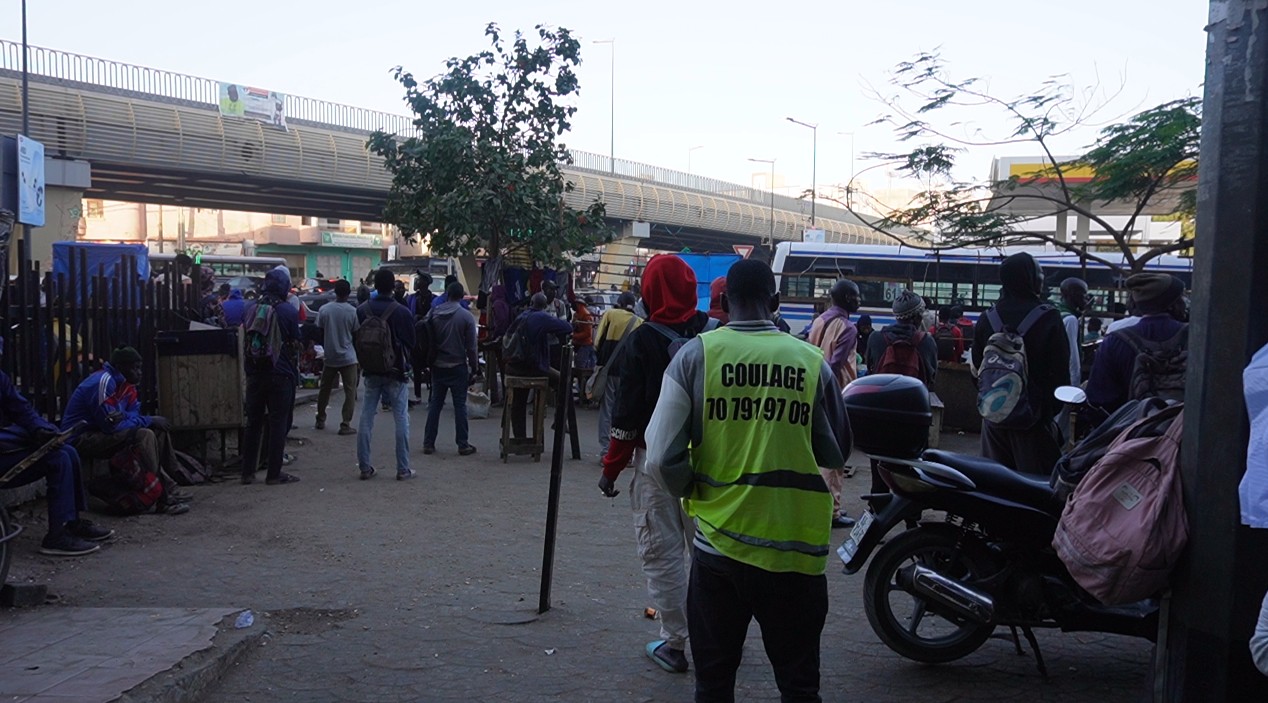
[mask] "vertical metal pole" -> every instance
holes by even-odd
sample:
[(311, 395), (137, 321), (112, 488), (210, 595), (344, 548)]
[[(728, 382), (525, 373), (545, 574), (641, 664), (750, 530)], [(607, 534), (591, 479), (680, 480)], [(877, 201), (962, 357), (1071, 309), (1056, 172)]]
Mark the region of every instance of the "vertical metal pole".
[[(29, 49), (27, 27), (27, 5), (26, 0), (22, 0), (21, 5), (22, 57), (21, 68), (22, 128), (21, 132), (23, 136), (30, 137), (29, 84), (29, 74), (28, 59)], [(24, 274), (26, 263), (30, 260), (31, 240), (31, 227), (22, 222), (22, 240), (25, 246), (21, 250), (20, 259)]]
[(812, 193), (811, 202), (812, 206), (811, 215), (811, 229), (815, 228), (816, 216), (817, 176), (817, 125), (812, 128)]
[(559, 391), (557, 395), (549, 486), (548, 507), (539, 593), (538, 614), (544, 613), (551, 608), (550, 600), (561, 487), (563, 454), (564, 450), (564, 435), (567, 425), (568, 410), (571, 405), (572, 359), (573, 349), (569, 338), (562, 347)]
[(775, 223), (775, 193), (774, 189), (775, 167), (775, 160), (771, 160), (771, 174), (769, 186), (770, 188), (770, 225), (769, 244), (771, 255), (771, 260), (772, 266), (774, 262), (775, 244), (774, 239)]
[(27, 27), (27, 5), (26, 0), (22, 0), (21, 4), (22, 40), (21, 86), (22, 96), (22, 132), (23, 136), (29, 136), (29, 79), (28, 56), (29, 51)]
[(615, 120), (615, 39), (612, 39), (610, 46), (610, 147), (610, 160), (611, 172), (615, 174), (614, 126)]

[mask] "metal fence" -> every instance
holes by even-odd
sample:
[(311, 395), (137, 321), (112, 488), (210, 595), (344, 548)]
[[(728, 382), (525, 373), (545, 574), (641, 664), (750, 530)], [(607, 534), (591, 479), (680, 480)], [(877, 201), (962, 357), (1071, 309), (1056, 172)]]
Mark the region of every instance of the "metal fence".
[(125, 257), (113, 276), (101, 268), (91, 271), (84, 251), (77, 251), (65, 272), (40, 271), (39, 262), (32, 262), (11, 278), (3, 290), (6, 325), (2, 331), (5, 352), (0, 365), (19, 389), (32, 402), (39, 413), (57, 423), (73, 390), (89, 375), (99, 369), (117, 346), (133, 346), (144, 358), (143, 379), (138, 389), (143, 412), (154, 413), (158, 405), (157, 362), (153, 341), (164, 331), (186, 329), (197, 316), (198, 266), (189, 271), (190, 283), (171, 285), (165, 282), (182, 280), (173, 261), (157, 269), (158, 277), (141, 277), (135, 257)]

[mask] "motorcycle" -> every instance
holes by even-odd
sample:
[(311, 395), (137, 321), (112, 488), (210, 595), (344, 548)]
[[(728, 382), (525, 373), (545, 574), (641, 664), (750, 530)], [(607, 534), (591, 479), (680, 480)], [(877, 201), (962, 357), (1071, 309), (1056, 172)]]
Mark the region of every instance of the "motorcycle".
[[(871, 556), (864, 580), (864, 605), (869, 624), (884, 644), (899, 655), (923, 663), (945, 663), (965, 657), (982, 646), (997, 628), (1008, 627), (1018, 654), (1024, 654), (1017, 634), (1020, 629), (1034, 653), (1040, 674), (1048, 674), (1034, 631), (1038, 628), (1112, 633), (1156, 640), (1159, 606), (1154, 599), (1124, 606), (1103, 606), (1075, 583), (1050, 545), (1064, 505), (1047, 481), (1024, 475), (989, 459), (925, 448), (931, 417), (927, 391), (921, 381), (901, 375), (865, 376), (849, 385), (843, 394), (857, 446), (879, 464), (879, 473), (892, 492), (863, 496), (869, 505), (837, 552), (848, 575), (858, 573)], [(890, 535), (902, 523), (907, 529)]]

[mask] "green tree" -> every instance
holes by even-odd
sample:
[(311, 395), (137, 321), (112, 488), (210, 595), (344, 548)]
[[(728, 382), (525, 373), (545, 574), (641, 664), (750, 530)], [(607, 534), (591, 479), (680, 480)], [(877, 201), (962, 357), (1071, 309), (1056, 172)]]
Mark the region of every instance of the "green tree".
[(405, 89), (405, 100), (415, 115), (413, 135), (372, 134), (368, 148), (383, 158), (394, 179), (383, 217), (408, 237), (424, 237), (436, 255), (455, 256), (486, 252), (491, 256), (515, 249), (524, 249), (537, 261), (559, 262), (566, 254), (585, 254), (610, 236), (603, 218), (604, 206), (598, 200), (579, 210), (565, 204), (565, 195), (574, 189), (560, 168), (572, 160), (564, 144), (558, 141), (570, 128), (579, 86), (574, 69), (580, 62), (580, 44), (567, 29), (537, 26), (534, 43), (517, 31), (507, 43), (494, 23), (485, 29), (491, 48), (470, 57), (448, 59), (445, 72), (422, 83), (400, 66), (393, 74)]
[[(871, 168), (887, 168), (919, 181), (922, 189), (906, 205), (893, 209), (880, 206), (875, 198), (851, 184), (846, 187), (842, 204), (881, 233), (920, 248), (938, 249), (1041, 241), (1080, 254), (1121, 271), (1139, 271), (1152, 258), (1191, 247), (1192, 232), (1186, 227), (1175, 241), (1155, 243), (1143, 251), (1130, 238), (1138, 220), (1150, 205), (1183, 220), (1193, 218), (1201, 117), (1199, 98), (1188, 98), (1166, 102), (1102, 129), (1097, 141), (1074, 159), (1057, 157), (1052, 142), (1089, 123), (1107, 103), (1095, 89), (1076, 93), (1061, 77), (1049, 79), (1036, 92), (1007, 100), (991, 94), (979, 78), (956, 80), (949, 76), (938, 53), (926, 53), (898, 65), (891, 75), (894, 96), (878, 96), (890, 111), (876, 122), (891, 125), (900, 141), (920, 144), (908, 152), (868, 154), (881, 163)], [(985, 149), (1032, 143), (1050, 165), (1042, 173), (996, 179), (958, 180), (952, 175), (957, 157), (970, 149)], [(1084, 216), (1105, 230), (1123, 254), (1122, 262), (1104, 258), (1078, 244), (1024, 228), (1027, 222), (1064, 212)], [(982, 108), (1002, 113), (1010, 130), (1002, 135), (986, 135), (965, 117)], [(1117, 228), (1097, 213), (1098, 207), (1111, 203), (1123, 209), (1129, 218)], [(865, 217), (864, 209), (878, 210), (882, 217)], [(934, 114), (948, 118), (938, 125), (930, 121)], [(1089, 181), (1072, 176), (1092, 172)]]

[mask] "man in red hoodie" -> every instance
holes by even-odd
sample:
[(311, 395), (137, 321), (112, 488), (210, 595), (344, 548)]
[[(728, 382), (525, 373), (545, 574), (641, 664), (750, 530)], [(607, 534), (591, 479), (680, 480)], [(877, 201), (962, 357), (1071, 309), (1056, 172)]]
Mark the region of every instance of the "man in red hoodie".
[(643, 274), (642, 293), (649, 320), (630, 331), (624, 366), (639, 372), (622, 374), (616, 397), (610, 441), (599, 486), (605, 496), (612, 497), (619, 493), (614, 484), (621, 471), (633, 461), (635, 474), (629, 487), (640, 554), (648, 584), (648, 595), (660, 614), (660, 638), (646, 645), (645, 654), (666, 671), (683, 674), (689, 668), (685, 653), (688, 634), (686, 604), (689, 577), (688, 558), (694, 532), (693, 523), (683, 510), (679, 499), (666, 491), (645, 471), (644, 434), (659, 398), (662, 378), (671, 358), (671, 347), (682, 346), (675, 340), (693, 337), (718, 326), (717, 320), (697, 310), (696, 277), (688, 265), (676, 255), (661, 255), (651, 258)]

